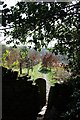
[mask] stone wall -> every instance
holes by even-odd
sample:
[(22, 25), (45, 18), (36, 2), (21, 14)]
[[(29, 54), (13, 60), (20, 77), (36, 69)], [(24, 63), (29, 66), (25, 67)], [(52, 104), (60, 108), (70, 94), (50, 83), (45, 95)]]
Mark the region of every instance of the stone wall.
[[(11, 77), (11, 70), (8, 75), (7, 77), (7, 74), (5, 74), (3, 75), (2, 86), (2, 120), (36, 120), (38, 112), (40, 111), (40, 97), (39, 93), (38, 89), (39, 90), (37, 85), (32, 85), (32, 81), (22, 80), (18, 80), (14, 79), (16, 80), (12, 79), (14, 80), (11, 79), (13, 75)], [(5, 70), (6, 72), (6, 69)], [(16, 77), (17, 79), (17, 76)]]
[(68, 108), (67, 107), (68, 103), (71, 101), (70, 96), (72, 93), (73, 89), (71, 88), (72, 87), (66, 84), (65, 83), (61, 84), (56, 83), (55, 86), (51, 86), (49, 94), (48, 102), (46, 111), (44, 116), (44, 120), (62, 120), (62, 118), (60, 118), (60, 114), (66, 111), (67, 111)]

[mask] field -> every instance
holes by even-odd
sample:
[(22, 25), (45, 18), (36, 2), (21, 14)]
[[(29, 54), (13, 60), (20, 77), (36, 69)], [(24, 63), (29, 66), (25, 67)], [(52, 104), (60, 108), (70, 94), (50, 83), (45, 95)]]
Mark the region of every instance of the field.
[[(65, 81), (69, 73), (64, 70), (63, 68), (58, 68), (60, 67), (56, 68), (52, 68), (51, 71), (49, 68), (45, 69), (47, 68), (42, 68), (40, 63), (36, 65), (33, 67), (33, 71), (31, 68), (29, 71), (29, 76), (31, 76), (31, 79), (34, 81), (38, 78), (40, 77), (45, 79), (44, 75), (46, 75), (47, 80), (53, 85), (54, 83), (58, 81), (63, 79), (64, 77)], [(27, 74), (28, 73), (28, 69), (27, 68), (23, 68), (22, 71), (22, 75), (20, 75), (19, 69), (12, 69), (18, 71), (19, 72), (19, 76), (22, 76)]]

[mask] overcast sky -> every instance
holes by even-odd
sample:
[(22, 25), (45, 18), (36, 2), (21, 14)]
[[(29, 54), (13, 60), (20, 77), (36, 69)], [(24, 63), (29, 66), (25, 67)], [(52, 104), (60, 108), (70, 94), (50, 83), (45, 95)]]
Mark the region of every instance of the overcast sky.
[(47, 2), (52, 2), (56, 1), (61, 2), (69, 2), (73, 1), (74, 4), (77, 0), (0, 0), (0, 1), (4, 1), (9, 7), (14, 5), (19, 1), (23, 1), (30, 2), (28, 1), (33, 2), (38, 1), (38, 2), (42, 1)]
[(19, 1), (22, 1), (20, 0), (1, 0), (5, 2), (5, 4), (9, 5), (8, 6), (8, 7), (13, 6)]

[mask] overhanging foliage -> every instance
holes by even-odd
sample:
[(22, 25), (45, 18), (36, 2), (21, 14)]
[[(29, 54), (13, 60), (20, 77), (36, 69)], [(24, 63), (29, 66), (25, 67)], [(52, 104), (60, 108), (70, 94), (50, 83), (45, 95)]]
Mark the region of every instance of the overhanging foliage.
[[(26, 2), (28, 3), (22, 2), (18, 2), (15, 7), (11, 7), (9, 10), (4, 4), (4, 8), (2, 16), (3, 16), (3, 21), (2, 25), (6, 27), (6, 25), (12, 29), (5, 29), (5, 35), (10, 35), (13, 37), (6, 43), (10, 43), (13, 42), (14, 44), (18, 44), (17, 40), (18, 40), (22, 43), (34, 43), (35, 45), (35, 49), (39, 49), (46, 45), (47, 48), (48, 43), (55, 38), (56, 38), (58, 42), (55, 46), (56, 50), (55, 51), (56, 53), (59, 52), (62, 54), (67, 54), (69, 58), (71, 67), (72, 67), (72, 65), (74, 70), (74, 65), (78, 72), (80, 70), (78, 66), (80, 65), (79, 59), (80, 59), (80, 19), (80, 3), (79, 1), (75, 3), (77, 4), (71, 4), (67, 2), (49, 2), (51, 3), (43, 2)], [(26, 38), (30, 36), (31, 37), (32, 35), (32, 39), (27, 40), (29, 39)], [(73, 64), (72, 62), (73, 60)]]

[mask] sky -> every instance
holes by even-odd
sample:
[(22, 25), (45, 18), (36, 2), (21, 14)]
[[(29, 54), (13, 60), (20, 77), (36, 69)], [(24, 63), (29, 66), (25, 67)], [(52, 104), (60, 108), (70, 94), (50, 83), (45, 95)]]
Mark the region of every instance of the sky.
[(9, 5), (8, 6), (8, 7), (13, 6), (19, 1), (22, 1), (20, 0), (1, 0), (5, 2), (5, 4)]
[[(30, 2), (39, 1), (40, 3), (41, 0), (0, 0), (0, 1), (4, 1), (8, 6), (9, 7), (14, 5), (19, 1), (25, 1), (27, 2), (32, 1)], [(59, 2), (66, 2), (64, 1), (68, 2), (72, 1), (74, 5), (74, 2), (75, 4), (76, 0), (43, 0), (43, 1), (47, 2), (54, 1), (59, 1), (57, 2), (61, 1)]]

